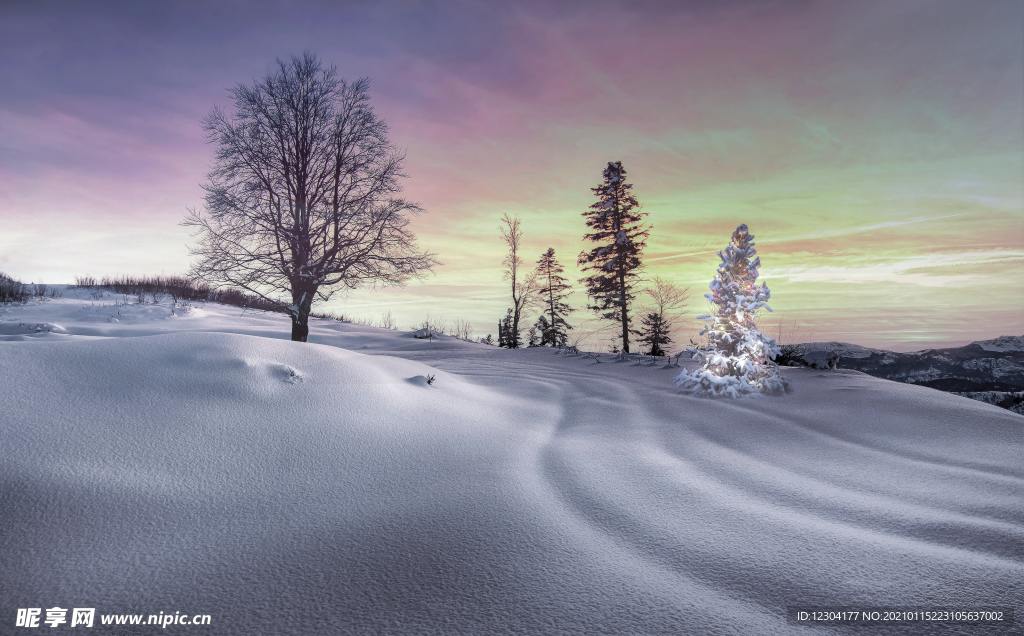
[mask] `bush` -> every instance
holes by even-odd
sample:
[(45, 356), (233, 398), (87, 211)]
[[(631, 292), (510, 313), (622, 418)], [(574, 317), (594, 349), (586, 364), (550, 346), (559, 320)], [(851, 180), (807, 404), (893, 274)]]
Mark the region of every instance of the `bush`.
[(181, 276), (159, 277), (134, 277), (130, 276), (110, 277), (106, 276), (97, 284), (92, 276), (76, 277), (76, 286), (92, 290), (99, 289), (124, 295), (126, 299), (133, 298), (142, 305), (148, 296), (157, 305), (165, 296), (170, 297), (174, 305), (184, 302), (194, 302), (198, 301), (215, 302), (245, 308), (284, 313), (278, 306), (254, 295), (248, 294), (236, 289), (211, 289), (208, 284)]
[(15, 279), (1, 272), (0, 273), (0, 304), (12, 304), (16, 303), (21, 304), (27, 302), (30, 296), (30, 292), (27, 286)]

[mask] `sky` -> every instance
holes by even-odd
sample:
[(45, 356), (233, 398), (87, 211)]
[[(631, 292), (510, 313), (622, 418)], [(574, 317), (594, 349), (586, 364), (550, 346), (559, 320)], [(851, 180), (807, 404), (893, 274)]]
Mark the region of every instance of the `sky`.
[[(77, 275), (174, 275), (188, 271), (194, 240), (180, 222), (190, 208), (203, 209), (202, 185), (215, 151), (204, 139), (201, 120), (215, 105), (230, 107), (228, 88), (266, 76), (277, 59), (312, 51), (346, 78), (370, 77), (373, 108), (389, 125), (391, 141), (407, 153), (404, 195), (427, 210), (412, 223), (421, 244), (443, 262), (431, 275), (402, 287), (353, 291), (317, 309), (373, 321), (389, 310), (403, 329), (431, 319), (470, 320), (478, 337), (492, 332), (510, 302), (498, 225), (503, 213), (521, 216), (528, 263), (552, 246), (573, 281), (580, 277), (575, 257), (586, 248), (583, 217), (608, 161), (622, 161), (651, 227), (643, 271), (691, 290), (675, 339), (682, 345), (699, 329), (707, 290), (733, 229), (745, 222), (754, 236), (774, 312), (761, 318), (766, 331), (790, 341), (835, 340), (905, 351), (1024, 333), (1024, 21), (1024, 5), (1017, 0), (937, 0), (645, 2), (61, 2), (5, 0), (0, 7), (0, 270), (25, 282), (72, 283)], [(608, 348), (612, 332), (585, 309), (586, 299), (577, 283), (572, 320), (594, 348)]]

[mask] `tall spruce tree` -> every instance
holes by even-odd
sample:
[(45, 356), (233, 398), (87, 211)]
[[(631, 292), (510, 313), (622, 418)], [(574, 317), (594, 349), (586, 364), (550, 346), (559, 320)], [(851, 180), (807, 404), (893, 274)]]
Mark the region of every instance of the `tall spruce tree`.
[(541, 333), (540, 346), (565, 346), (568, 337), (567, 332), (573, 328), (564, 318), (573, 310), (566, 302), (571, 288), (563, 274), (564, 270), (556, 258), (554, 249), (550, 248), (538, 259), (535, 274), (538, 287), (537, 293), (539, 301), (543, 306), (545, 314), (541, 315), (535, 325)]
[(632, 191), (632, 185), (625, 182), (626, 171), (620, 162), (609, 162), (603, 173), (603, 183), (592, 190), (598, 199), (584, 215), (587, 226), (594, 231), (583, 236), (598, 245), (589, 252), (582, 252), (577, 259), (582, 271), (592, 273), (581, 280), (586, 286), (591, 303), (587, 306), (604, 318), (621, 323), (622, 351), (629, 353), (630, 316), (629, 312), (642, 264), (642, 253), (650, 228), (643, 225), (642, 220), (647, 214), (639, 211), (640, 206)]

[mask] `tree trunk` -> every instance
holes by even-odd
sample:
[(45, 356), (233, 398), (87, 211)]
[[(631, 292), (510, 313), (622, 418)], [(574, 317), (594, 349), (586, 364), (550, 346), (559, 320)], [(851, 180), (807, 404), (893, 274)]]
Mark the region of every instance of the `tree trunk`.
[(626, 297), (625, 281), (624, 272), (620, 271), (619, 278), (621, 298), (622, 333), (623, 343), (623, 353), (629, 353), (628, 326), (628, 321)]
[(308, 323), (308, 318), (311, 311), (312, 301), (316, 293), (316, 288), (301, 290), (293, 287), (293, 307), (291, 311), (292, 324), (291, 341), (306, 342), (308, 337), (309, 330)]
[(292, 315), (292, 322), (291, 341), (306, 342), (308, 337), (309, 330), (308, 323), (308, 312), (307, 314), (299, 316)]
[(520, 343), (519, 340), (519, 313), (520, 312), (516, 311), (513, 317), (512, 333), (510, 336), (510, 344), (509, 348), (518, 348)]

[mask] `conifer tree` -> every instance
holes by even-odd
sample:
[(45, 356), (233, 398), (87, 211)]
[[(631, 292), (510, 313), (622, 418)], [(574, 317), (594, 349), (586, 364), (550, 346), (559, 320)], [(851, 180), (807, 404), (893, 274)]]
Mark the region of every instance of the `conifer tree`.
[(498, 323), (499, 343), (498, 347), (511, 348), (517, 348), (521, 345), (521, 340), (519, 332), (515, 327), (515, 323), (513, 309), (509, 308), (505, 317)]
[(649, 297), (652, 307), (646, 310), (642, 319), (643, 328), (637, 332), (639, 342), (649, 346), (649, 355), (656, 356), (662, 356), (667, 355), (667, 347), (673, 343), (671, 333), (675, 322), (679, 317), (681, 307), (689, 296), (689, 289), (680, 287), (670, 281), (654, 276), (644, 294)]
[(535, 347), (540, 346), (539, 335), (537, 325), (532, 325), (528, 331), (528, 336), (527, 347), (531, 348)]
[(583, 213), (587, 226), (594, 231), (583, 236), (598, 245), (589, 252), (582, 252), (577, 260), (583, 272), (593, 272), (582, 280), (592, 303), (587, 306), (604, 318), (620, 323), (622, 350), (629, 353), (630, 315), (630, 304), (635, 297), (633, 291), (642, 266), (641, 255), (650, 229), (642, 224), (642, 218), (647, 214), (639, 211), (640, 206), (632, 191), (632, 185), (625, 182), (626, 171), (620, 162), (610, 162), (603, 172), (604, 182), (592, 190), (599, 200)]
[(564, 318), (573, 310), (566, 302), (571, 288), (563, 274), (564, 270), (556, 258), (554, 248), (549, 248), (538, 260), (534, 275), (538, 286), (537, 294), (546, 314), (539, 317), (536, 325), (541, 335), (540, 345), (563, 346), (567, 343), (567, 331), (573, 329)]
[(664, 347), (669, 346), (673, 342), (669, 334), (672, 324), (657, 312), (649, 312), (641, 318), (641, 322), (644, 327), (639, 333), (638, 342), (648, 345), (649, 349), (649, 355), (654, 356), (662, 356), (666, 355)]
[(550, 324), (545, 315), (541, 314), (531, 329), (536, 331), (540, 336), (539, 346), (543, 346), (547, 344), (546, 336), (547, 332), (550, 328)]
[(730, 245), (718, 255), (722, 262), (715, 278), (710, 285), (711, 293), (704, 296), (717, 308), (716, 313), (699, 316), (706, 324), (700, 335), (708, 335), (709, 351), (691, 349), (693, 358), (703, 363), (701, 368), (692, 372), (685, 370), (673, 380), (680, 392), (715, 397), (739, 397), (744, 394), (760, 392), (771, 396), (789, 391), (789, 381), (782, 377), (773, 359), (780, 351), (775, 341), (758, 330), (755, 318), (761, 309), (771, 310), (767, 303), (771, 295), (766, 284), (756, 285), (760, 263), (746, 225), (740, 225), (733, 234)]

